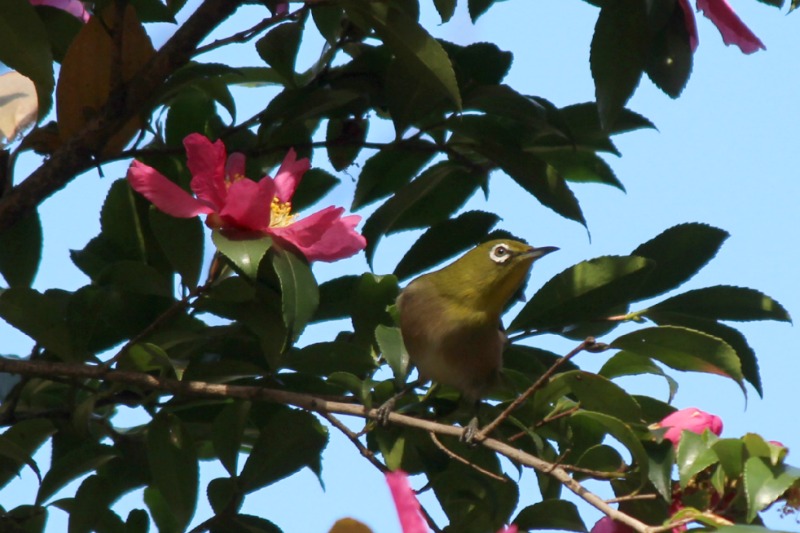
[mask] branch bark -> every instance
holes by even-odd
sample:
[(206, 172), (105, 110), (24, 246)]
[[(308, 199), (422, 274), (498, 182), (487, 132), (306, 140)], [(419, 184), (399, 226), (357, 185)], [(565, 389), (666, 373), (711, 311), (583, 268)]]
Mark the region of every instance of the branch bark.
[[(231, 398), (282, 403), (322, 414), (339, 414), (374, 419), (378, 419), (378, 410), (359, 405), (327, 400), (306, 394), (254, 386), (229, 385), (197, 381), (182, 381), (166, 378), (161, 378), (138, 372), (108, 369), (99, 365), (93, 365), (0, 358), (0, 372), (47, 378), (57, 376), (62, 378), (83, 379), (95, 379), (128, 384), (174, 395), (194, 397)], [(477, 443), (514, 461), (550, 475), (585, 501), (613, 519), (629, 526), (639, 533), (653, 533), (654, 528), (612, 507), (602, 498), (586, 489), (563, 468), (522, 451), (496, 439), (486, 438)], [(463, 428), (420, 419), (396, 413), (389, 413), (388, 421), (399, 425), (416, 428), (432, 433), (460, 438), (463, 432)]]
[(174, 71), (187, 63), (202, 40), (223, 20), (230, 16), (243, 0), (205, 0), (130, 83), (121, 85), (112, 91), (105, 105), (94, 119), (80, 132), (62, 145), (36, 170), (20, 183), (5, 194), (0, 202), (0, 233), (5, 230), (51, 195), (64, 187), (80, 173), (93, 166), (93, 157), (127, 122), (149, 102), (157, 89)]

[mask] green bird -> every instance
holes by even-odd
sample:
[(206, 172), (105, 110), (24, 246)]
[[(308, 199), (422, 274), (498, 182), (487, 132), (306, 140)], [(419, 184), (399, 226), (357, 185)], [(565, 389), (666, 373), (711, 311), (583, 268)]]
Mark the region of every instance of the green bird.
[[(501, 324), (501, 315), (509, 302), (528, 278), (534, 260), (559, 249), (555, 247), (535, 248), (517, 240), (501, 239), (483, 243), (442, 269), (421, 276), (410, 282), (397, 299), (400, 327), (403, 340), (411, 362), (417, 367), (421, 381), (431, 381), (451, 386), (461, 392), (465, 401), (475, 404), (490, 391), (497, 382), (502, 365), (502, 355), (507, 339)], [(473, 418), (465, 433), (464, 440), (470, 440), (470, 433), (477, 431), (477, 418)], [(381, 407), (386, 417), (394, 402)]]

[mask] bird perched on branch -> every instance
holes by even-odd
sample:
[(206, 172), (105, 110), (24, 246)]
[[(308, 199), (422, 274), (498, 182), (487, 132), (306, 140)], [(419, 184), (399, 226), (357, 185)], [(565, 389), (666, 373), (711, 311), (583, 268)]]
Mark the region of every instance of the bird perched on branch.
[[(416, 278), (402, 291), (397, 301), (402, 337), (411, 362), (418, 368), (421, 382), (430, 380), (457, 388), (466, 401), (475, 403), (488, 393), (497, 381), (502, 364), (502, 355), (506, 341), (500, 318), (510, 299), (515, 295), (526, 280), (534, 261), (558, 249), (554, 247), (536, 248), (515, 240), (502, 239), (486, 242), (476, 247), (451, 264), (439, 270)], [(464, 438), (469, 441), (477, 428), (477, 417), (467, 427)], [(386, 417), (395, 402), (391, 400), (381, 408)]]

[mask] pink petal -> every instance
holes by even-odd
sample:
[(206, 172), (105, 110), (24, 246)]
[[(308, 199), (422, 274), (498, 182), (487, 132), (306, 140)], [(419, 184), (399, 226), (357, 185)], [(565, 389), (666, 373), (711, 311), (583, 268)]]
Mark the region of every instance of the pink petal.
[(664, 436), (665, 439), (672, 441), (675, 446), (680, 442), (681, 435), (684, 430), (699, 434), (701, 434), (706, 428), (716, 435), (721, 435), (723, 425), (721, 419), (715, 415), (710, 414), (695, 408), (686, 408), (670, 414), (658, 423), (656, 426), (668, 429)]
[(634, 530), (630, 527), (614, 520), (607, 516), (604, 516), (593, 526), (590, 533), (633, 533)]
[(511, 525), (504, 527), (500, 530), (499, 529), (498, 533), (518, 533), (518, 528), (516, 525), (512, 524)]
[(398, 471), (386, 473), (385, 477), (395, 504), (403, 533), (428, 533), (429, 529), (421, 513), (421, 508), (414, 492), (410, 487), (406, 473), (399, 470)]
[(758, 38), (741, 20), (736, 14), (726, 0), (697, 0), (697, 8), (705, 14), (719, 30), (726, 45), (736, 44), (744, 54), (749, 54), (753, 53), (759, 49), (766, 49), (764, 45)]
[(691, 50), (694, 54), (698, 46), (699, 42), (696, 20), (690, 4), (688, 0), (678, 0), (678, 5), (683, 12), (685, 28), (689, 36)]
[(310, 162), (306, 157), (297, 161), (295, 149), (290, 149), (283, 161), (274, 180), (276, 185), (276, 195), (281, 202), (289, 202), (295, 191), (303, 175), (310, 167)]
[(184, 218), (190, 218), (202, 214), (209, 214), (215, 212), (212, 208), (194, 197), (151, 167), (138, 161), (133, 161), (128, 171), (127, 178), (132, 188), (144, 196), (162, 211), (175, 217)]
[(203, 135), (196, 133), (192, 133), (185, 138), (183, 142), (187, 155), (187, 165), (192, 175), (191, 188), (197, 197), (213, 206), (220, 211), (225, 204), (227, 194), (225, 182), (226, 149), (223, 143), (219, 140), (213, 143)]
[(30, 5), (39, 5), (53, 7), (64, 11), (80, 19), (85, 23), (90, 19), (90, 15), (86, 10), (82, 2), (78, 0), (30, 0)]
[(246, 163), (246, 158), (244, 154), (237, 152), (236, 153), (230, 154), (227, 159), (225, 171), (225, 175), (229, 178), (229, 181), (233, 181), (233, 177), (246, 177), (245, 169)]
[(258, 182), (245, 178), (236, 181), (230, 186), (225, 204), (220, 214), (225, 224), (240, 229), (260, 231), (266, 231), (269, 225), (271, 210), (271, 203), (274, 196), (274, 185), (271, 180), (265, 178)]
[(331, 206), (326, 208), (283, 228), (273, 228), (269, 232), (289, 242), (301, 251), (309, 262), (322, 261), (330, 262), (352, 256), (366, 247), (366, 239), (354, 230), (355, 226), (360, 222), (360, 216), (352, 215), (340, 218), (344, 209)]

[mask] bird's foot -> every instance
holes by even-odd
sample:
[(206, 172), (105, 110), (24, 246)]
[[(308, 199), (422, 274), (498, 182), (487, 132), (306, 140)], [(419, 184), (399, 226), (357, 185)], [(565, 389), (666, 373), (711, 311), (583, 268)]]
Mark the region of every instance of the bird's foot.
[(388, 425), (390, 415), (394, 409), (396, 403), (397, 397), (392, 397), (379, 406), (377, 410), (377, 421), (383, 426)]
[(473, 417), (464, 429), (464, 430), (460, 438), (461, 441), (470, 446), (474, 446), (476, 444), (474, 440), (476, 436), (479, 432), (479, 423), (477, 417)]

